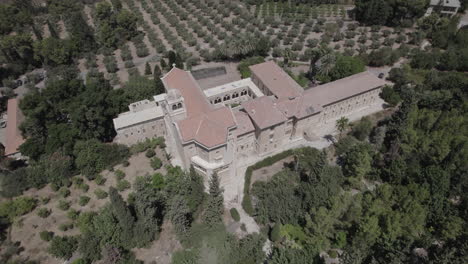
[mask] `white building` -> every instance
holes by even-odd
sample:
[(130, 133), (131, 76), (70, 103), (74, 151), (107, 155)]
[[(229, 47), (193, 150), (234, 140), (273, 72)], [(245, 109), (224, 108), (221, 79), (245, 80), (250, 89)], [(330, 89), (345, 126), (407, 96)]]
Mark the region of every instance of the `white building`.
[(440, 13), (442, 15), (451, 16), (456, 15), (461, 6), (461, 4), (459, 0), (430, 0), (430, 5), (425, 15), (427, 16), (431, 14), (432, 14), (433, 11)]

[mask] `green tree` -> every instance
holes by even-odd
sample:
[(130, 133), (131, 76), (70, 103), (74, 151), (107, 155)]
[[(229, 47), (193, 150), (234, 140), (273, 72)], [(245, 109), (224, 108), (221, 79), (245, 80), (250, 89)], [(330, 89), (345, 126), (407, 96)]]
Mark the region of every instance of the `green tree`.
[(191, 220), (191, 212), (184, 197), (177, 195), (171, 199), (169, 206), (169, 210), (168, 215), (172, 222), (176, 231), (177, 235), (182, 237), (186, 236), (189, 229), (190, 224)]
[(357, 124), (353, 125), (352, 130), (352, 135), (358, 139), (362, 141), (366, 139), (370, 134), (372, 130), (373, 125), (371, 121), (368, 117), (363, 117)]
[(50, 254), (56, 257), (66, 260), (70, 259), (77, 248), (77, 240), (75, 237), (67, 236), (60, 237), (55, 235), (51, 241), (48, 251)]
[(212, 227), (222, 222), (222, 217), (224, 209), (223, 202), (223, 191), (220, 187), (219, 182), (219, 178), (215, 172), (211, 177), (209, 189), (209, 195), (206, 206), (203, 219), (208, 226)]
[(145, 75), (151, 75), (152, 73), (151, 67), (150, 66), (148, 62), (146, 62), (145, 67)]
[(372, 159), (370, 145), (363, 143), (362, 144), (358, 144), (352, 147), (349, 151), (345, 153), (344, 157), (344, 161), (343, 170), (344, 174), (349, 177), (355, 177), (361, 179), (369, 173), (371, 169)]
[(349, 127), (349, 119), (345, 117), (342, 117), (336, 121), (336, 127), (337, 129), (340, 133), (340, 138), (342, 137), (342, 133)]
[(133, 234), (135, 223), (135, 219), (131, 213), (126, 203), (122, 198), (116, 189), (112, 187), (109, 188), (110, 205), (114, 215), (115, 215), (121, 228), (122, 232), (122, 241), (131, 241), (133, 238)]
[(161, 94), (165, 92), (165, 88), (163, 83), (161, 79), (162, 75), (162, 73), (160, 67), (156, 64), (154, 68), (153, 74), (154, 78), (155, 86), (156, 87), (155, 92), (156, 95)]

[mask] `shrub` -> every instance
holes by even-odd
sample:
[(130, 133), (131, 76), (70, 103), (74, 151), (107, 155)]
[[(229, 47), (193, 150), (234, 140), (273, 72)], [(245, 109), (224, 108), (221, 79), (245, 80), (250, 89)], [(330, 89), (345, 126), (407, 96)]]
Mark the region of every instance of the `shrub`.
[(246, 227), (245, 223), (242, 223), (240, 227), (242, 231), (246, 232), (246, 230), (247, 232)]
[(278, 242), (279, 241), (281, 237), (280, 233), (280, 229), (281, 225), (279, 223), (275, 223), (275, 224), (272, 229), (270, 233), (270, 240), (274, 242)]
[(108, 193), (101, 189), (98, 189), (94, 191), (94, 193), (98, 199), (103, 199), (107, 198), (108, 194)]
[(131, 163), (127, 160), (126, 160), (122, 163), (123, 167), (128, 167), (130, 164)]
[(90, 200), (90, 197), (86, 196), (80, 196), (79, 200), (79, 204), (80, 206), (84, 206), (87, 205)]
[(327, 252), (329, 253), (328, 254), (330, 258), (334, 259), (338, 257), (338, 255), (336, 251), (335, 250), (331, 250)]
[(239, 222), (240, 220), (240, 216), (236, 208), (231, 208), (230, 211), (231, 217), (232, 217), (234, 221)]
[(67, 217), (71, 219), (72, 220), (76, 220), (78, 217), (80, 213), (80, 211), (74, 209), (70, 209), (67, 213)]
[(156, 155), (155, 151), (152, 149), (148, 149), (145, 154), (145, 155), (147, 158), (151, 158)]
[(51, 241), (54, 236), (54, 233), (49, 231), (41, 231), (39, 234), (40, 238), (43, 240), (48, 242)]
[(41, 208), (37, 211), (37, 215), (42, 218), (47, 218), (51, 213), (51, 211), (49, 209), (45, 208)]
[(65, 232), (71, 229), (73, 229), (74, 226), (73, 223), (62, 223), (64, 224), (60, 224), (58, 227), (59, 230)]
[(125, 61), (124, 66), (124, 67), (128, 69), (129, 68), (131, 68), (135, 66), (133, 62), (134, 61), (128, 60), (130, 61)]
[(73, 254), (76, 249), (77, 249), (78, 243), (77, 238), (68, 236), (60, 237), (55, 236), (51, 241), (50, 248), (49, 246), (48, 252), (52, 255), (59, 258), (66, 260), (70, 258)]
[(116, 189), (121, 192), (122, 191), (123, 191), (130, 188), (131, 186), (130, 182), (129, 182), (126, 180), (121, 180), (117, 182), (117, 184)]
[(253, 165), (248, 167), (245, 174), (244, 191), (244, 196), (242, 202), (242, 206), (246, 213), (252, 216), (254, 212), (253, 206), (251, 201), (250, 192), (251, 177), (254, 170), (257, 170), (261, 168), (269, 166), (280, 160), (292, 155), (294, 153), (293, 150), (288, 150), (283, 152), (282, 152), (258, 162)]
[(76, 186), (84, 192), (87, 192), (89, 189), (89, 185), (84, 183), (83, 183), (78, 186)]
[(37, 200), (33, 198), (27, 197), (20, 197), (13, 200), (4, 202), (0, 204), (0, 217), (8, 218), (12, 222), (16, 217), (21, 216), (32, 211), (36, 206), (37, 204)]
[(117, 170), (114, 172), (117, 179), (117, 180), (121, 180), (125, 178), (126, 175), (125, 174), (122, 170)]
[(70, 194), (70, 190), (68, 188), (62, 187), (59, 191), (59, 195), (63, 198), (65, 198), (69, 196)]
[(152, 158), (150, 162), (151, 166), (154, 170), (160, 169), (162, 166), (162, 161), (157, 157), (153, 157), (155, 158)]
[(50, 197), (44, 197), (42, 198), (41, 199), (41, 204), (45, 205), (49, 203), (50, 199)]
[(104, 185), (105, 181), (106, 183), (106, 179), (103, 176), (99, 174), (99, 175), (96, 176), (95, 181), (96, 184), (101, 186)]
[(70, 207), (70, 202), (69, 202), (65, 200), (60, 200), (58, 204), (57, 208), (64, 211), (68, 210)]

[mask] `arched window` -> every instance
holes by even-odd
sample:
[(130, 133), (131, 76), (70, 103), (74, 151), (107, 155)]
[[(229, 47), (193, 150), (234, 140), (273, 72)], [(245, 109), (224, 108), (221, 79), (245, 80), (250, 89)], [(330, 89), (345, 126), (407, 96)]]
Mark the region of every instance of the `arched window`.
[(177, 106), (177, 110), (178, 109), (182, 108), (182, 103), (179, 102)]
[(223, 101), (227, 101), (230, 100), (230, 95), (225, 95), (223, 99)]
[(217, 97), (214, 102), (216, 104), (220, 103), (221, 102), (221, 98), (219, 97)]
[(247, 90), (243, 90), (241, 93), (241, 97), (242, 96), (247, 94)]
[(173, 105), (172, 106), (172, 110), (177, 110), (177, 105), (175, 104)]
[(239, 95), (236, 91), (234, 94), (233, 92), (232, 98), (236, 98), (240, 96)]

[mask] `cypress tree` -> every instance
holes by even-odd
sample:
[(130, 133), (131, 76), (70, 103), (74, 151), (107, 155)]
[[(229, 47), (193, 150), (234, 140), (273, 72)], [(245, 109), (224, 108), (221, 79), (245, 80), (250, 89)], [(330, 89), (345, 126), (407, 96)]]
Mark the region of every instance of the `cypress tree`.
[(223, 197), (222, 190), (219, 184), (219, 178), (215, 172), (211, 178), (210, 182), (209, 191), (209, 195), (203, 219), (208, 226), (212, 227), (222, 222), (222, 217), (224, 208), (223, 203)]
[(126, 203), (114, 187), (110, 187), (109, 191), (109, 195), (111, 203), (111, 208), (113, 213), (117, 219), (122, 229), (122, 241), (133, 241), (133, 231), (135, 223), (135, 220), (128, 207)]
[(166, 62), (164, 58), (161, 58), (160, 63), (161, 67), (163, 70), (167, 70), (168, 67)]
[(150, 65), (147, 61), (145, 67), (145, 75), (151, 75), (152, 73)]
[(154, 78), (156, 93), (157, 95), (165, 92), (165, 89), (164, 84), (163, 84), (161, 79), (162, 75), (161, 70), (158, 65), (155, 65), (153, 74)]

